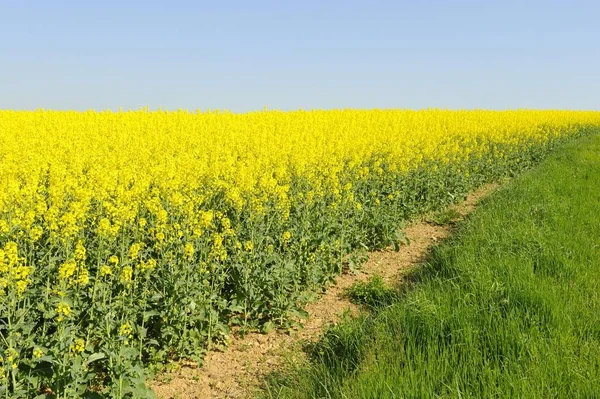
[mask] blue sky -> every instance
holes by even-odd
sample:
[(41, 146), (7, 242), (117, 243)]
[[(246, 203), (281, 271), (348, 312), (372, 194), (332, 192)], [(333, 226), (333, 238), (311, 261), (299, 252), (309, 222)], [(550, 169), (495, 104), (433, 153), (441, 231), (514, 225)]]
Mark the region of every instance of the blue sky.
[(312, 1), (80, 1), (0, 1), (0, 109), (136, 109), (141, 107), (177, 109), (226, 109), (237, 112), (259, 109), (362, 108), (539, 108), (598, 109), (600, 104), (600, 1), (483, 1)]

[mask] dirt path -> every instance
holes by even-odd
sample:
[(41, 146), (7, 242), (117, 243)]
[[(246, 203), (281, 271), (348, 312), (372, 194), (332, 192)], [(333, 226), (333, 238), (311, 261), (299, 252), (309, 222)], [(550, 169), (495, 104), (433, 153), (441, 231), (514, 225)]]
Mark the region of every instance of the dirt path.
[[(371, 275), (380, 275), (386, 282), (393, 283), (400, 281), (403, 274), (412, 267), (423, 261), (430, 248), (448, 236), (452, 230), (452, 224), (440, 226), (422, 221), (411, 224), (404, 231), (410, 242), (398, 251), (388, 250), (369, 253), (369, 259), (357, 275), (349, 274), (339, 276), (336, 280), (336, 285), (332, 286), (314, 302), (307, 304), (306, 309), (310, 317), (303, 321), (304, 328), (292, 335), (276, 330), (266, 334), (252, 333), (240, 338), (232, 335), (224, 352), (213, 351), (207, 354), (203, 367), (199, 368), (191, 364), (180, 363), (175, 371), (163, 375), (151, 385), (158, 398), (164, 399), (247, 398), (259, 387), (263, 377), (274, 369), (303, 355), (301, 348), (302, 342), (318, 340), (326, 326), (339, 321), (344, 312), (358, 313), (358, 308), (342, 295), (343, 291), (356, 282), (367, 279)], [(465, 201), (452, 207), (462, 218), (473, 211), (477, 202), (497, 188), (498, 184), (489, 184), (469, 195)]]

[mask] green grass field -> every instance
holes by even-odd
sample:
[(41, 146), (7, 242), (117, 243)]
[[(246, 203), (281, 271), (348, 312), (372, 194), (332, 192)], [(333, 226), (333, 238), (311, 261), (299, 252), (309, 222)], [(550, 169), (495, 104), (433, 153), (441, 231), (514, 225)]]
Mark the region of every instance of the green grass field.
[[(265, 392), (267, 397), (294, 398), (570, 398), (597, 398), (600, 391), (600, 135), (580, 139), (565, 146), (536, 168), (521, 175), (482, 202), (478, 209), (461, 225), (454, 237), (435, 249), (426, 264), (415, 271), (400, 293), (389, 295), (394, 299), (380, 301), (383, 305), (357, 319), (348, 320), (326, 332), (322, 341), (311, 349), (311, 364), (270, 378)], [(371, 298), (386, 295), (386, 289), (376, 282), (373, 295), (368, 295), (368, 287), (360, 287), (358, 297)]]

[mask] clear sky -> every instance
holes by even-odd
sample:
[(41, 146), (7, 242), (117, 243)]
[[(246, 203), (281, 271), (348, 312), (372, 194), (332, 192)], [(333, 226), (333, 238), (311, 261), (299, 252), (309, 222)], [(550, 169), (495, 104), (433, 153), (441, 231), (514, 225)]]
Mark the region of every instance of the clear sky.
[(0, 109), (136, 109), (141, 107), (177, 109), (226, 109), (237, 112), (259, 109), (362, 108), (543, 108), (600, 109), (600, 1), (567, 0), (387, 1), (320, 0), (266, 1), (126, 1), (0, 0)]

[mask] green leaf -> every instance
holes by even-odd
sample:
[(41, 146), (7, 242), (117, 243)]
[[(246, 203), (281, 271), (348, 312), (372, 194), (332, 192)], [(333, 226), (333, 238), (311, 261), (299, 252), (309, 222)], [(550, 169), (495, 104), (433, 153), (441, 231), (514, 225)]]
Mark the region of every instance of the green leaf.
[(150, 311), (146, 311), (143, 313), (143, 317), (144, 321), (146, 321), (150, 319), (150, 318), (155, 316), (159, 316), (160, 314), (158, 311), (154, 310)]
[(309, 317), (309, 313), (306, 311), (302, 309), (294, 309), (289, 312), (292, 317), (296, 317), (302, 319), (306, 319)]
[(262, 328), (262, 332), (264, 333), (268, 333), (274, 329), (275, 328), (275, 324), (273, 322), (269, 321), (264, 324), (263, 324)]
[(230, 305), (228, 309), (232, 312), (236, 313), (240, 313), (244, 311), (244, 307), (240, 305)]
[(89, 364), (95, 361), (105, 358), (106, 356), (104, 353), (100, 352), (90, 355), (89, 358), (87, 360), (87, 364)]

